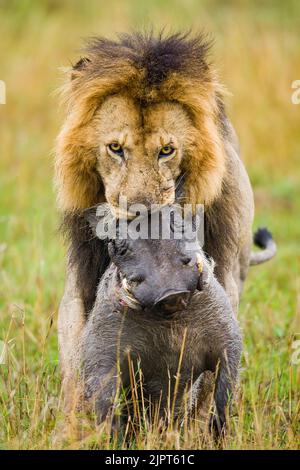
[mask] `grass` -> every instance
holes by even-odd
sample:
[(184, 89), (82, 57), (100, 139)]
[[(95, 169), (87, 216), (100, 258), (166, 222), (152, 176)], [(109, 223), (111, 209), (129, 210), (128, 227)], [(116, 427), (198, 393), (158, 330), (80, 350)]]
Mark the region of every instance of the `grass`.
[[(52, 183), (52, 146), (62, 120), (63, 110), (58, 109), (54, 90), (62, 83), (58, 68), (75, 60), (83, 37), (96, 33), (112, 36), (114, 32), (146, 27), (151, 23), (154, 27), (207, 29), (216, 36), (214, 56), (224, 82), (232, 94), (228, 101), (229, 113), (240, 137), (242, 153), (255, 191), (256, 209), (255, 226), (266, 225), (272, 230), (279, 247), (278, 256), (270, 263), (252, 269), (248, 278), (240, 310), (240, 320), (244, 333), (244, 351), (239, 394), (224, 447), (230, 449), (299, 449), (300, 395), (300, 367), (291, 363), (293, 339), (300, 334), (299, 279), (300, 199), (299, 150), (300, 107), (291, 103), (291, 82), (300, 78), (299, 2), (291, 0), (285, 2), (227, 1), (167, 0), (146, 2), (123, 0), (78, 2), (69, 0), (16, 1), (0, 0), (1, 56), (0, 79), (7, 83), (7, 104), (0, 107), (0, 339), (9, 344), (9, 356), (6, 365), (0, 365), (0, 449), (12, 449), (121, 447), (122, 441), (110, 443), (105, 432), (96, 432), (91, 425), (85, 429), (84, 438), (73, 435), (65, 439), (56, 439), (52, 431), (62, 420), (60, 385), (56, 332), (56, 316), (64, 280), (64, 248), (57, 232), (58, 220)], [(158, 433), (155, 428), (139, 434), (129, 443), (129, 448), (186, 449), (213, 447), (194, 427), (182, 431), (173, 427)]]

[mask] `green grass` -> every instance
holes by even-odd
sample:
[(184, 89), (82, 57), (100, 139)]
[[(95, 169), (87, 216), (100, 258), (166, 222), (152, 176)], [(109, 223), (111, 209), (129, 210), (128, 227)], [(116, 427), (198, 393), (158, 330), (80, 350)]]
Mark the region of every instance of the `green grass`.
[[(7, 104), (0, 107), (0, 340), (9, 342), (9, 357), (7, 365), (0, 365), (0, 449), (20, 448), (103, 447), (121, 446), (122, 442), (109, 443), (106, 435), (87, 427), (83, 436), (64, 439), (55, 436), (53, 430), (62, 420), (60, 386), (56, 332), (56, 316), (64, 280), (64, 248), (57, 232), (58, 220), (52, 183), (53, 165), (52, 149), (63, 115), (54, 92), (62, 82), (58, 69), (78, 57), (82, 37), (96, 33), (112, 36), (115, 32), (149, 26), (149, 21), (154, 27), (207, 29), (216, 36), (214, 56), (224, 82), (232, 94), (228, 99), (228, 109), (241, 141), (242, 153), (254, 187), (256, 203), (255, 226), (266, 225), (271, 229), (278, 243), (278, 255), (273, 261), (260, 267), (252, 268), (245, 288), (239, 316), (244, 335), (244, 350), (240, 388), (225, 448), (299, 449), (300, 381), (300, 367), (291, 363), (293, 338), (300, 333), (299, 282), (300, 197), (299, 154), (300, 106), (291, 105), (291, 82), (300, 78), (299, 5), (298, 1), (274, 2), (227, 1), (170, 0), (145, 2), (133, 0), (103, 2), (94, 0), (87, 2), (67, 1), (0, 1), (1, 57), (0, 77), (7, 85)], [(194, 428), (181, 434), (177, 429), (168, 429), (160, 434), (154, 429), (136, 437), (131, 448), (188, 448), (211, 447)]]

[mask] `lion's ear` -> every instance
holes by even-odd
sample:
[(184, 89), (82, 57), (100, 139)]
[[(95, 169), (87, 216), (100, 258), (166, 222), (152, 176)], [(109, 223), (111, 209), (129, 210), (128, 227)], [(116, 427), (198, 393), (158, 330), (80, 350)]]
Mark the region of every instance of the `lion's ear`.
[(86, 57), (82, 58), (80, 58), (80, 59), (77, 63), (72, 66), (71, 79), (72, 80), (74, 80), (79, 74), (81, 72), (87, 67), (88, 63), (90, 63), (90, 59), (89, 59)]

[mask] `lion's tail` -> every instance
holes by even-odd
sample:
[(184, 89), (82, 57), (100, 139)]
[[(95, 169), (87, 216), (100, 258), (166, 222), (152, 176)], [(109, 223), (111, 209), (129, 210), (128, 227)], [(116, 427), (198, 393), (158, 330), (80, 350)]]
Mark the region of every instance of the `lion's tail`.
[(250, 266), (257, 265), (265, 262), (269, 260), (274, 257), (277, 251), (277, 247), (275, 241), (274, 241), (271, 233), (265, 228), (259, 228), (255, 233), (253, 238), (254, 244), (258, 247), (264, 250), (260, 252), (252, 252), (250, 260)]

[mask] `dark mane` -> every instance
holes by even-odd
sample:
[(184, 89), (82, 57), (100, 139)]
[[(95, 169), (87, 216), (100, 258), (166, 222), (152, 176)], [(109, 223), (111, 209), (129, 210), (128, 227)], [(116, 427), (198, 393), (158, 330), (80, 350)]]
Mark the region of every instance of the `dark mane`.
[[(238, 204), (239, 198), (239, 194), (225, 178), (223, 183), (221, 196), (214, 201), (209, 207), (205, 208), (204, 217), (205, 222), (204, 237), (205, 242), (203, 248), (206, 254), (213, 258), (216, 264), (216, 273), (218, 274), (221, 266), (222, 270), (230, 269), (232, 258), (238, 254), (238, 242), (236, 221), (241, 219), (240, 208)], [(235, 205), (232, 201), (236, 201)]]
[(102, 276), (109, 264), (109, 257), (106, 242), (94, 236), (90, 227), (84, 211), (81, 213), (68, 213), (64, 215), (61, 225), (61, 230), (70, 244), (69, 249), (69, 262), (76, 269), (77, 285), (84, 303), (85, 313), (89, 312), (93, 306), (95, 299), (97, 287)]
[(130, 34), (120, 34), (116, 41), (100, 37), (93, 37), (88, 40), (84, 52), (88, 58), (81, 59), (73, 68), (80, 69), (86, 68), (90, 76), (94, 78), (97, 76), (106, 75), (111, 71), (115, 73), (119, 73), (126, 62), (137, 69), (144, 71), (143, 82), (144, 86), (153, 87), (159, 86), (170, 74), (178, 74), (184, 77), (195, 79), (203, 79), (208, 71), (208, 65), (207, 60), (212, 41), (203, 33), (196, 36), (190, 37), (190, 34), (177, 33), (170, 36), (166, 36), (162, 33), (156, 36), (151, 33), (147, 34), (137, 33)]

